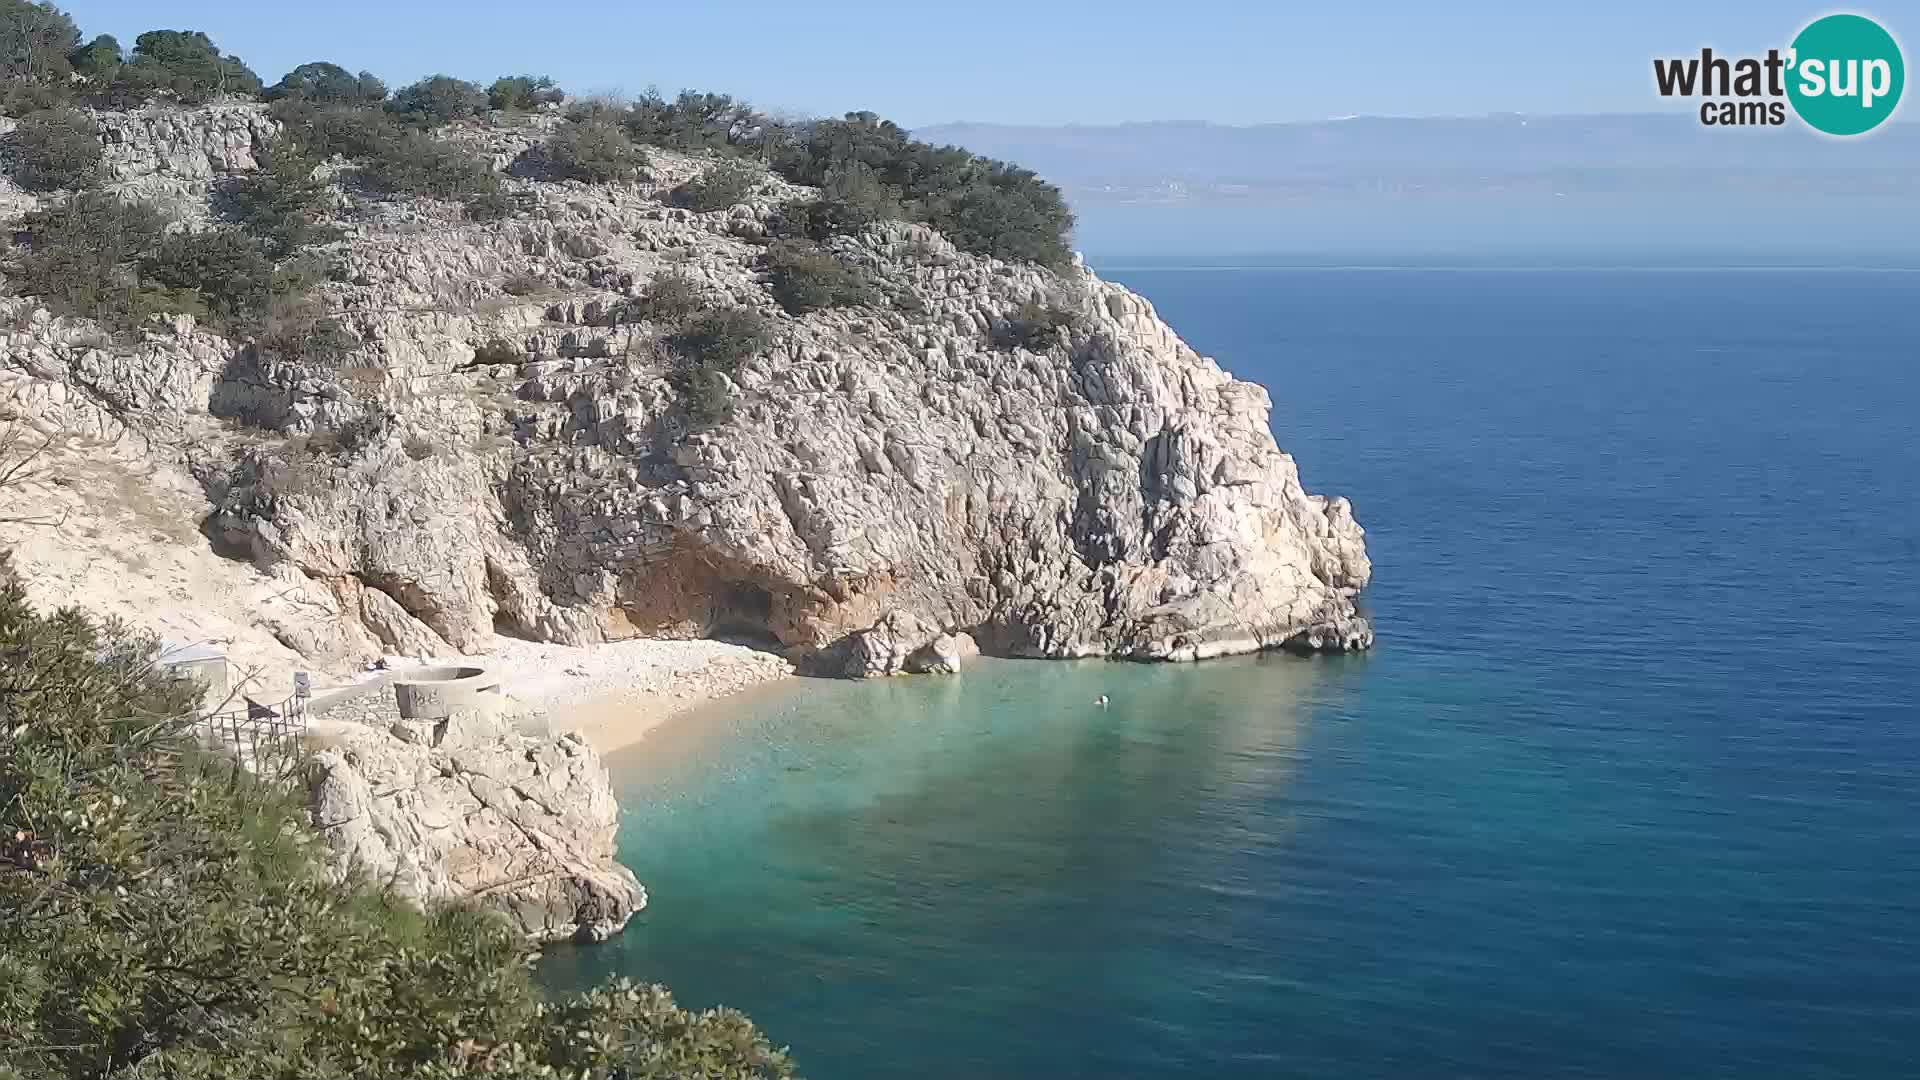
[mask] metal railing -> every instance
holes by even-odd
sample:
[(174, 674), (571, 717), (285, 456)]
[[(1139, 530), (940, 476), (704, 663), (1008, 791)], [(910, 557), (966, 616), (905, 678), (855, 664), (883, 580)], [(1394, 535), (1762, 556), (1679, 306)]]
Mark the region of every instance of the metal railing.
[(267, 705), (243, 698), (240, 706), (223, 708), (201, 714), (196, 719), (195, 728), (212, 747), (224, 750), (250, 771), (264, 775), (282, 772), (298, 759), (301, 739), (307, 732), (310, 694), (302, 679), (292, 696), (277, 704)]

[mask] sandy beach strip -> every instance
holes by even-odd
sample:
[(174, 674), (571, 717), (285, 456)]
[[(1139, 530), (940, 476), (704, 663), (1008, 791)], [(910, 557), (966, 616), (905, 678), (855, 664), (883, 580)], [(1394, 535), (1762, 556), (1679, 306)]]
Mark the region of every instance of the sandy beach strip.
[(500, 676), (503, 690), (531, 712), (542, 715), (550, 732), (579, 731), (602, 755), (633, 745), (665, 721), (700, 706), (746, 689), (792, 676), (792, 665), (777, 655), (738, 644), (709, 640), (636, 640), (588, 646), (564, 646), (497, 637), (485, 654), (471, 658)]

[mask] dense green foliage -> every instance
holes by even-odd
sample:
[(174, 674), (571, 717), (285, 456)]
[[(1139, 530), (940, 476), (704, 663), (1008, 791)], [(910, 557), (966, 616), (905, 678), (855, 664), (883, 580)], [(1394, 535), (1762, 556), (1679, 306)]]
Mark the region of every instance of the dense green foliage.
[(384, 143), (398, 139), (403, 130), (391, 115), (378, 109), (355, 107), (350, 105), (318, 103), (295, 95), (275, 101), (268, 112), (282, 127), (282, 138), (297, 144), (321, 159), (339, 156), (351, 159), (363, 159), (377, 154)]
[(813, 200), (791, 204), (783, 211), (783, 232), (819, 241), (835, 236), (855, 233), (877, 222), (906, 218), (907, 211), (897, 190), (883, 183), (872, 169), (862, 162), (830, 173), (822, 184), (820, 196)]
[(109, 34), (101, 34), (69, 55), (69, 60), (74, 73), (84, 78), (95, 79), (110, 78), (125, 60), (123, 48), (117, 38)]
[(456, 906), (422, 915), (357, 882), (335, 883), (322, 872), (296, 789), (253, 776), (197, 746), (186, 718), (195, 693), (152, 669), (149, 643), (69, 611), (45, 618), (29, 610), (17, 584), (0, 585), (0, 914), (7, 929), (0, 947), (0, 1076), (28, 1078), (232, 1078), (236, 1080), (385, 1080), (483, 1077), (759, 1080), (792, 1076), (791, 1066), (744, 1017), (728, 1010), (687, 1013), (659, 989), (618, 984), (556, 1002), (542, 1000), (529, 977), (529, 950), (497, 917)]
[(684, 396), (688, 418), (698, 426), (710, 426), (725, 420), (732, 410), (729, 378), (743, 362), (771, 348), (774, 332), (767, 318), (747, 308), (730, 307), (706, 312), (695, 317), (667, 339), (672, 365), (669, 380)]
[(203, 309), (227, 324), (239, 323), (263, 314), (271, 291), (274, 266), (259, 242), (238, 229), (224, 228), (201, 232), (180, 232), (165, 236), (139, 268), (143, 278), (179, 295), (198, 294)]
[(446, 199), (465, 199), (497, 191), (499, 178), (488, 164), (469, 153), (422, 132), (408, 131), (381, 143), (362, 174), (369, 185), (382, 192), (399, 195), (427, 196)]
[(681, 205), (703, 212), (727, 209), (744, 201), (753, 195), (766, 180), (765, 170), (755, 165), (737, 160), (723, 160), (707, 169), (699, 176), (681, 185), (673, 194)]
[(369, 72), (362, 72), (357, 76), (338, 65), (327, 62), (310, 62), (296, 67), (273, 86), (266, 89), (263, 96), (270, 101), (292, 98), (323, 105), (376, 106), (384, 102), (388, 92), (385, 84)]
[(208, 35), (198, 31), (154, 30), (138, 35), (129, 61), (114, 69), (108, 93), (117, 100), (150, 100), (155, 97), (170, 97), (184, 104), (200, 104), (224, 95), (255, 96), (263, 90), (260, 78), (237, 57), (223, 55)]
[(564, 99), (564, 92), (558, 89), (553, 79), (546, 76), (517, 75), (498, 78), (487, 89), (488, 102), (491, 109), (513, 111), (529, 111), (544, 105), (557, 103)]
[(21, 187), (34, 191), (85, 188), (97, 182), (104, 152), (92, 117), (73, 109), (63, 107), (34, 113), (21, 121), (12, 136), (13, 177)]
[(197, 295), (172, 293), (142, 275), (142, 266), (156, 254), (165, 230), (165, 220), (145, 203), (129, 203), (103, 192), (82, 192), (62, 203), (29, 213), (16, 228), (30, 238), (24, 250), (17, 250), (7, 270), (8, 284), (17, 292), (39, 296), (58, 312), (92, 317), (114, 326), (129, 326), (158, 311), (202, 311)]
[(1074, 221), (1058, 189), (1031, 172), (1006, 163), (982, 158), (956, 147), (936, 147), (910, 138), (905, 130), (870, 113), (851, 113), (841, 120), (818, 121), (780, 141), (770, 154), (774, 170), (796, 183), (859, 191), (862, 206), (884, 208), (882, 193), (897, 192), (904, 216), (934, 225), (961, 249), (1010, 260), (1062, 267), (1072, 257), (1066, 240)]
[(636, 142), (682, 151), (725, 150), (742, 148), (762, 133), (769, 122), (744, 103), (728, 95), (683, 91), (670, 102), (651, 90), (630, 104), (621, 120)]
[(444, 75), (435, 75), (403, 88), (395, 93), (386, 107), (404, 123), (423, 129), (433, 129), (455, 122), (483, 116), (488, 108), (488, 94), (474, 83)]
[(60, 84), (73, 72), (69, 55), (80, 46), (81, 33), (73, 20), (52, 3), (29, 0), (0, 0), (0, 77), (10, 82)]
[(372, 189), (390, 194), (464, 200), (475, 220), (488, 220), (506, 214), (508, 207), (499, 197), (499, 177), (486, 162), (458, 147), (403, 124), (401, 117), (390, 111), (339, 105), (319, 105), (296, 97), (275, 102), (270, 112), (283, 126), (282, 141), (291, 142), (316, 157), (340, 156), (363, 163), (359, 175)]
[(18, 226), (28, 239), (6, 267), (10, 286), (17, 292), (38, 296), (60, 313), (93, 318), (115, 329), (132, 327), (154, 314), (191, 314), (212, 320), (225, 331), (244, 334), (258, 327), (281, 299), (295, 297), (312, 288), (320, 275), (317, 266), (297, 260), (277, 263), (262, 240), (236, 228), (168, 233), (165, 218), (148, 204), (123, 201), (112, 194), (96, 191), (79, 193), (64, 202), (29, 214)]
[(782, 240), (770, 245), (762, 259), (769, 276), (774, 298), (791, 314), (801, 314), (830, 307), (867, 305), (878, 302), (879, 294), (868, 274), (814, 245), (800, 241)]
[(304, 247), (331, 239), (337, 231), (321, 222), (331, 202), (328, 186), (314, 175), (319, 161), (290, 138), (279, 138), (267, 148), (259, 169), (233, 183), (226, 194), (233, 220), (262, 241), (273, 257), (285, 257)]
[(556, 176), (593, 183), (612, 183), (632, 179), (648, 163), (644, 152), (634, 144), (619, 124), (603, 118), (586, 117), (567, 121), (546, 142), (544, 150), (546, 160)]

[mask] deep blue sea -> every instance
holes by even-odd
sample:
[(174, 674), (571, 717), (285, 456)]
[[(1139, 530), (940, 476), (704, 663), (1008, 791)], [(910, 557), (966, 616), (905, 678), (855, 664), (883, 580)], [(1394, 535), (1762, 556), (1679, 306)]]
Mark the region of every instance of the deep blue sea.
[(620, 850), (652, 892), (652, 907), (612, 944), (553, 952), (543, 974), (564, 986), (615, 973), (668, 983), (689, 1004), (731, 1003), (750, 1013), (817, 1080), (1106, 1077), (1421, 1078), (1912, 1078), (1920, 1073), (1920, 272), (1770, 269), (1180, 266), (1110, 260), (1103, 272), (1145, 294), (1195, 347), (1272, 390), (1274, 431), (1312, 490), (1349, 495), (1369, 536), (1378, 649), (1346, 658), (1255, 657), (1182, 667), (987, 661), (956, 679), (794, 683), (667, 728), (611, 762), (625, 811)]

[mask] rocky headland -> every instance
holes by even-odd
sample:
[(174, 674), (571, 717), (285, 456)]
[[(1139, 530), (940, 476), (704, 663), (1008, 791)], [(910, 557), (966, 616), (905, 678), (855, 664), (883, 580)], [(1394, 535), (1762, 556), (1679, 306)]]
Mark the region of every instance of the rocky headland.
[[(746, 638), (806, 669), (855, 676), (957, 671), (970, 655), (1188, 660), (1261, 649), (1342, 650), (1369, 647), (1373, 632), (1353, 601), (1371, 573), (1361, 531), (1345, 499), (1309, 494), (1268, 428), (1269, 394), (1190, 350), (1144, 299), (1075, 265), (1059, 271), (967, 253), (929, 226), (887, 220), (823, 242), (832, 256), (877, 284), (879, 302), (792, 313), (770, 293), (762, 255), (802, 188), (769, 174), (729, 208), (698, 213), (672, 194), (717, 166), (711, 157), (655, 150), (636, 180), (611, 184), (552, 179), (537, 166), (557, 116), (533, 115), (442, 132), (498, 169), (508, 213), (475, 221), (455, 202), (372, 194), (325, 165), (334, 238), (316, 247), (329, 269), (312, 296), (343, 345), (320, 359), (282, 337), (226, 337), (184, 314), (115, 333), (23, 294), (0, 301), (7, 332), (0, 384), (8, 421), (46, 442), (33, 475), (1, 493), (5, 535), (19, 575), (41, 603), (76, 603), (177, 638), (216, 637), (266, 685), (301, 667), (345, 678), (379, 657), (484, 654), (507, 638), (576, 648), (643, 639)], [(612, 858), (613, 803), (603, 764), (581, 740), (490, 728), (432, 747), (359, 722), (316, 755), (313, 816), (338, 859), (430, 896), (481, 895), (538, 937), (605, 936), (645, 898)], [(108, 191), (160, 205), (189, 229), (214, 221), (226, 182), (262, 167), (277, 126), (264, 105), (224, 104), (97, 114)], [(690, 421), (687, 388), (638, 302), (665, 275), (689, 283), (702, 304), (756, 313), (773, 334), (731, 371), (710, 376), (731, 406), (716, 423)], [(58, 199), (0, 182), (0, 215), (15, 218)]]

